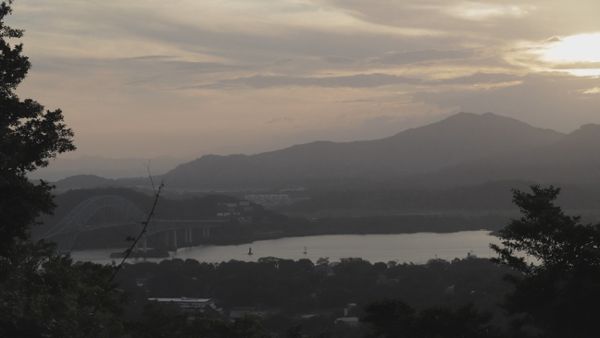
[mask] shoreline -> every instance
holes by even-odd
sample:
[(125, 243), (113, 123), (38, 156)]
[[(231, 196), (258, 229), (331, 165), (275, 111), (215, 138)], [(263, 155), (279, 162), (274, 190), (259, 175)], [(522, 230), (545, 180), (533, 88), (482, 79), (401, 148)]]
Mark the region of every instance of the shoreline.
[[(397, 234), (345, 234), (318, 235), (314, 236), (297, 236), (274, 239), (263, 239), (250, 242), (222, 245), (207, 244), (180, 248), (175, 251), (170, 251), (168, 257), (160, 258), (130, 258), (127, 264), (134, 264), (144, 262), (155, 262), (173, 259), (190, 259), (215, 263), (233, 261), (256, 261), (261, 258), (268, 257), (297, 260), (302, 259), (309, 259), (314, 262), (321, 258), (329, 258), (333, 261), (340, 260), (344, 258), (361, 258), (372, 262), (397, 260), (401, 262), (411, 262), (420, 264), (430, 259), (438, 258), (448, 260), (467, 257), (472, 253), (479, 257), (485, 257), (489, 255), (488, 248), (494, 237), (490, 230), (475, 230), (444, 233), (424, 232)], [(111, 249), (92, 249), (72, 251), (73, 259), (81, 261), (92, 261), (107, 264), (111, 263), (109, 256)], [(247, 255), (248, 246), (252, 247), (253, 255)], [(304, 247), (308, 247), (308, 254), (302, 252)], [(307, 237), (314, 237), (303, 241)], [(368, 246), (371, 241), (374, 245)]]

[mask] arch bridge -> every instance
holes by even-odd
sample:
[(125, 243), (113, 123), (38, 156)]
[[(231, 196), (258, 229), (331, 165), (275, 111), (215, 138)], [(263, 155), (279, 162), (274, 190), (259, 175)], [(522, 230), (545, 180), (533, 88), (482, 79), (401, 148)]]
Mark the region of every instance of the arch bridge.
[[(124, 227), (128, 226), (135, 230), (135, 234), (142, 230), (147, 214), (130, 200), (118, 195), (101, 195), (89, 198), (81, 202), (42, 236), (45, 239), (57, 242), (65, 249), (69, 251), (76, 245), (78, 237), (85, 233), (98, 230)], [(163, 238), (162, 245), (170, 249), (175, 249), (181, 246), (188, 246), (198, 241), (210, 238), (212, 229), (223, 225), (226, 221), (221, 219), (159, 219), (153, 218), (147, 228), (141, 244), (145, 246), (149, 239)]]

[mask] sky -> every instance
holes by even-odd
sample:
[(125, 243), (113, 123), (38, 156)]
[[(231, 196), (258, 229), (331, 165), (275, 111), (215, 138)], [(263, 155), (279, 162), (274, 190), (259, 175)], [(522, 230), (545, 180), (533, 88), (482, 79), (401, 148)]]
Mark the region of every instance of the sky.
[(191, 159), (206, 154), (254, 153), (317, 140), (342, 141), (379, 138), (438, 120), (457, 112), (492, 113), (513, 117), (537, 126), (569, 132), (583, 124), (600, 122), (600, 0), (533, 0), (507, 1), (408, 0), (17, 0), (9, 24), (27, 31), (22, 44), (34, 67), (19, 89), (19, 96), (34, 98), (50, 109), (61, 108), (70, 127), (75, 131), (78, 150), (69, 156), (139, 157), (172, 156)]

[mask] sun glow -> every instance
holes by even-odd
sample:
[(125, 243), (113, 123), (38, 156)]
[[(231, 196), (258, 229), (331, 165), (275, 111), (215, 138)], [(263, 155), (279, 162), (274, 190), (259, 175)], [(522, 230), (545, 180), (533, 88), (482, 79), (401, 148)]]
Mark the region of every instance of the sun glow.
[(576, 76), (589, 77), (596, 77), (600, 76), (600, 33), (591, 33), (587, 34), (581, 34), (569, 36), (562, 38), (555, 38), (544, 44), (533, 49), (533, 53), (537, 55), (540, 61), (551, 65), (555, 70), (564, 71)]
[(583, 34), (575, 35), (556, 40), (551, 42), (541, 50), (543, 60), (551, 62), (564, 63), (577, 63), (581, 62), (585, 63), (596, 62), (600, 62), (600, 33), (594, 33), (592, 34)]

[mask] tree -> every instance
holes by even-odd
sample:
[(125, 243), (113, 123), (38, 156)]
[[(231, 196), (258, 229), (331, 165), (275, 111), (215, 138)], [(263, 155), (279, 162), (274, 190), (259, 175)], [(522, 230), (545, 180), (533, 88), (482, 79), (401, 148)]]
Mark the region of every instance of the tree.
[(6, 17), (12, 13), (11, 0), (0, 3), (0, 208), (0, 257), (6, 257), (18, 242), (29, 239), (29, 228), (40, 214), (51, 212), (53, 206), (50, 192), (51, 186), (44, 182), (34, 183), (27, 179), (27, 173), (41, 167), (47, 166), (49, 160), (58, 154), (75, 149), (72, 140), (73, 132), (64, 124), (61, 110), (47, 110), (39, 103), (31, 99), (21, 100), (14, 91), (25, 77), (30, 67), (29, 59), (22, 54), (23, 44), (11, 44), (12, 41), (22, 37), (24, 31), (11, 28), (5, 24)]
[(28, 58), (22, 54), (23, 45), (10, 43), (22, 37), (23, 31), (12, 28), (5, 23), (6, 17), (12, 13), (12, 0), (0, 2), (0, 337), (118, 337), (122, 329), (120, 314), (122, 296), (111, 286), (106, 285), (113, 272), (111, 268), (89, 263), (73, 263), (70, 257), (56, 253), (54, 245), (43, 242), (33, 243), (30, 239), (30, 228), (40, 214), (51, 212), (54, 207), (51, 194), (51, 186), (44, 182), (34, 183), (27, 178), (28, 173), (38, 168), (48, 165), (49, 160), (61, 153), (76, 149), (72, 142), (73, 132), (64, 124), (61, 110), (46, 110), (42, 105), (31, 99), (20, 99), (15, 91), (31, 67)]
[(519, 317), (518, 328), (529, 327), (542, 332), (545, 337), (597, 337), (597, 305), (600, 301), (600, 225), (582, 224), (580, 217), (566, 215), (555, 202), (561, 190), (554, 187), (541, 187), (536, 185), (531, 187), (531, 192), (513, 191), (513, 201), (520, 209), (522, 216), (518, 219), (514, 220), (498, 233), (502, 244), (491, 246), (498, 254), (497, 262), (508, 266), (519, 272), (521, 277), (512, 276), (508, 279), (515, 284), (515, 291), (508, 297), (506, 305), (508, 310)]
[(486, 338), (499, 337), (498, 331), (489, 324), (491, 316), (477, 312), (470, 304), (457, 309), (437, 308), (426, 309), (419, 312), (401, 301), (395, 300), (386, 300), (373, 303), (366, 307), (362, 321), (369, 324), (371, 330), (370, 337), (393, 338), (431, 338), (435, 337), (442, 338)]
[(195, 337), (218, 338), (243, 337), (246, 338), (264, 338), (271, 337), (267, 330), (263, 327), (261, 318), (248, 316), (231, 321), (225, 318), (218, 316), (212, 316), (207, 314), (192, 316), (183, 312), (177, 306), (169, 304), (154, 304), (150, 303), (145, 306), (142, 314), (142, 318), (134, 323), (130, 329), (131, 338), (159, 338), (164, 337), (172, 338)]
[(0, 281), (0, 337), (120, 337), (123, 332), (123, 322), (120, 318), (122, 313), (123, 295), (116, 292), (105, 292), (106, 282), (112, 273), (112, 267), (89, 263), (80, 263), (74, 264), (68, 256), (57, 254), (53, 246), (46, 243), (24, 243), (12, 257), (8, 270), (9, 275)]

